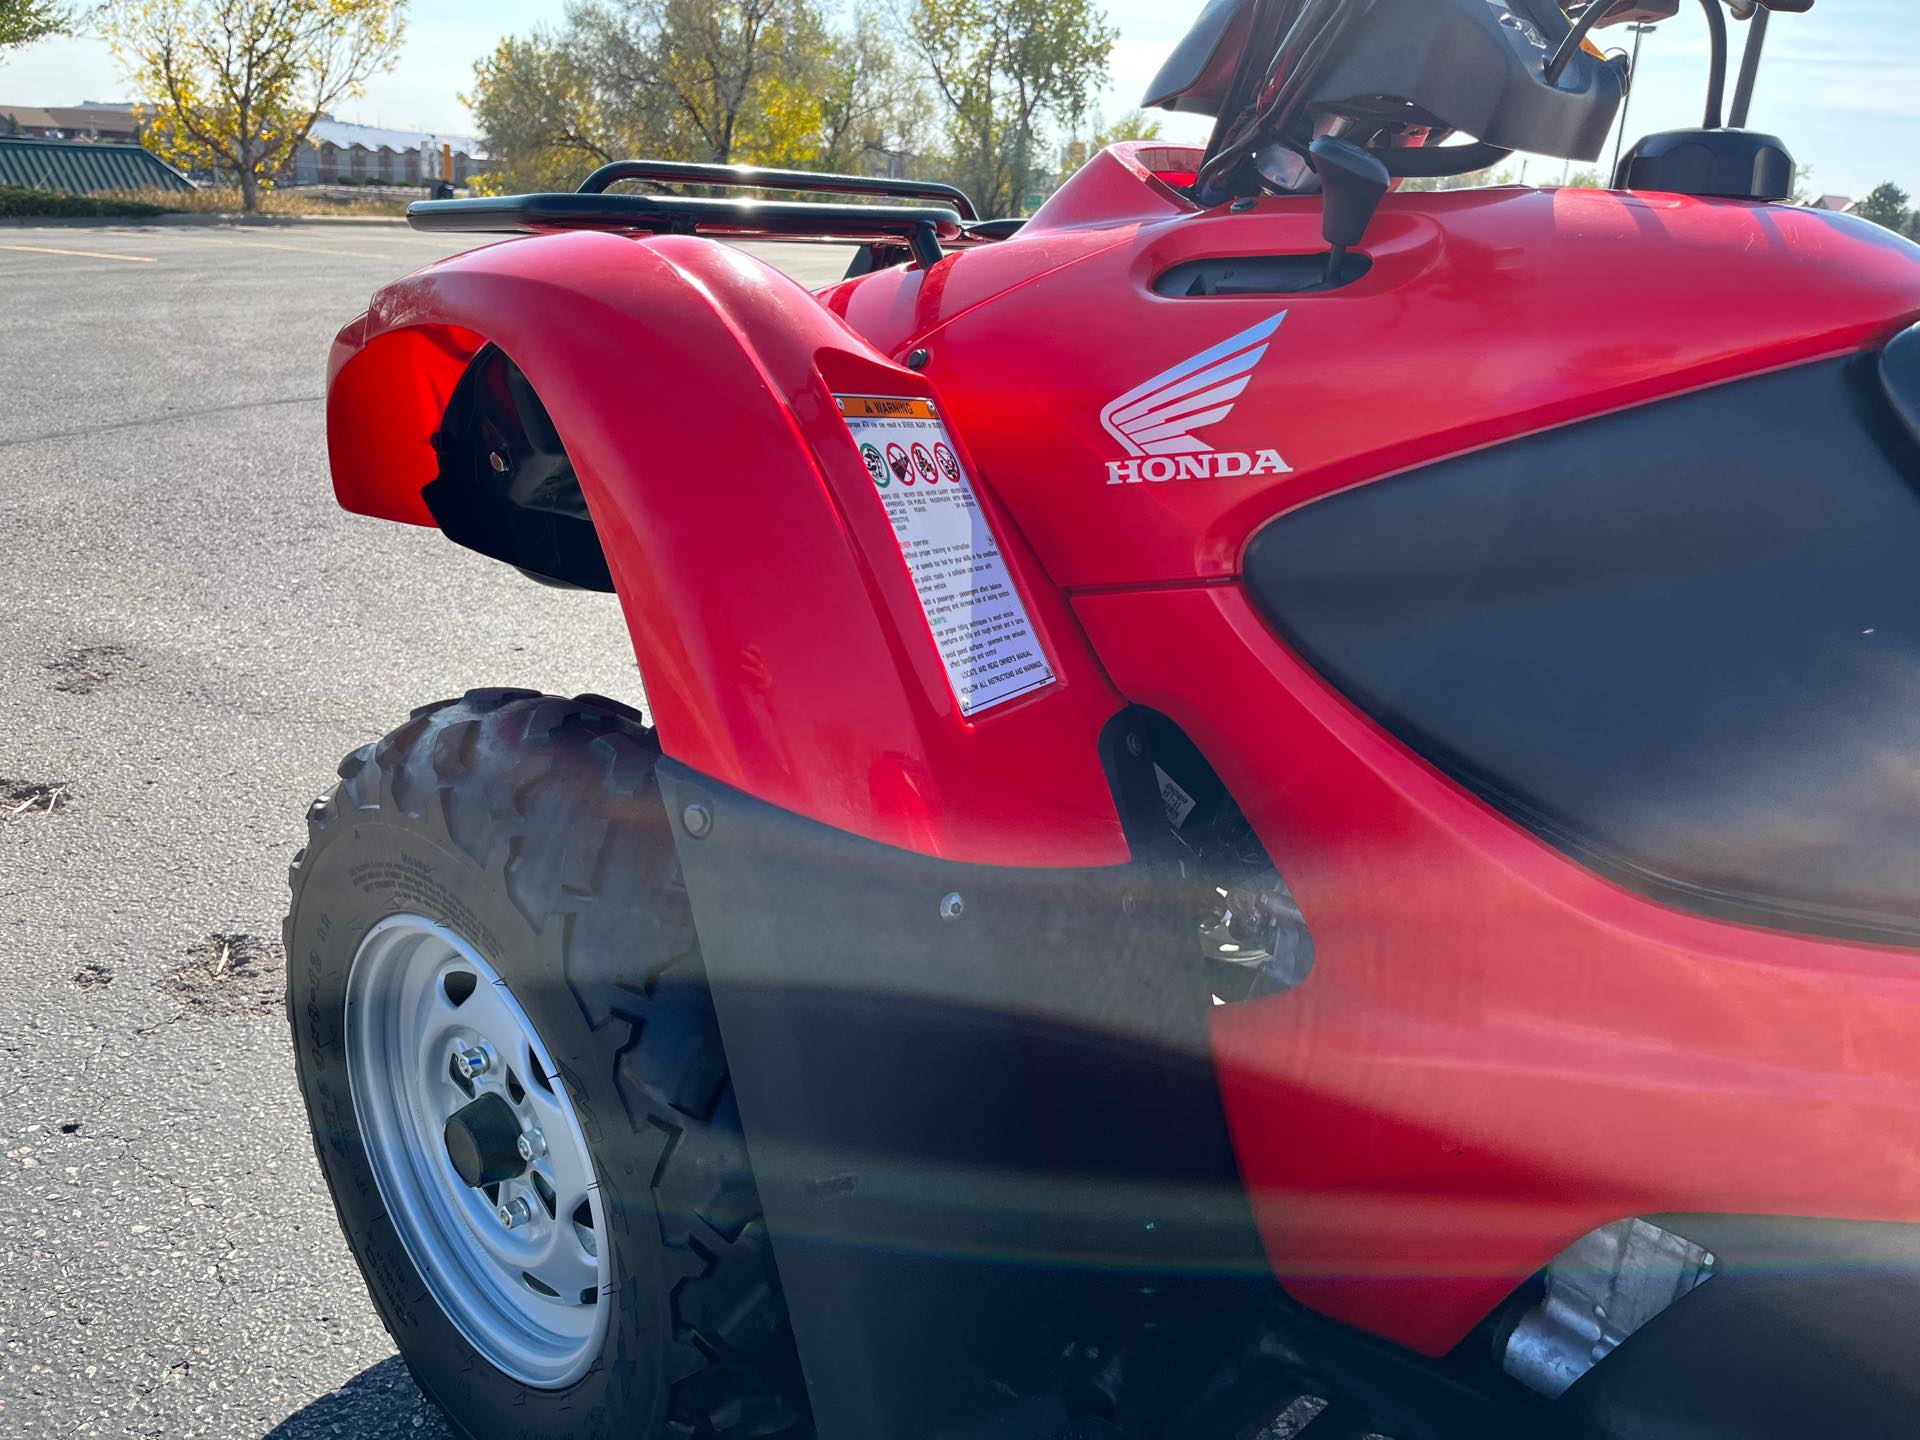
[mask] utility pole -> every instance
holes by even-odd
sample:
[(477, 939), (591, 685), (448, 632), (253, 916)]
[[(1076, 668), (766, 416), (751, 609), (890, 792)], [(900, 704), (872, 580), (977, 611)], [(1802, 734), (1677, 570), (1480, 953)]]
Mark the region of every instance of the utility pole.
[(1638, 80), (1641, 43), (1644, 35), (1653, 32), (1656, 27), (1650, 23), (1634, 23), (1627, 27), (1634, 37), (1630, 63), (1630, 85), (1622, 104), (1613, 159), (1613, 169), (1606, 181), (1610, 187), (1618, 173), (1621, 151), (1631, 103), (1631, 96)]

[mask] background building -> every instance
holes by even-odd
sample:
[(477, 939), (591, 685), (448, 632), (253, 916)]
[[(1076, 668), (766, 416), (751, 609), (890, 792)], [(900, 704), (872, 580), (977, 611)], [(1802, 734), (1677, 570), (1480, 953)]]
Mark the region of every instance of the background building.
[(452, 149), (453, 184), (462, 185), (488, 167), (479, 143), (470, 137), (433, 135), (425, 132), (395, 130), (344, 122), (325, 115), (315, 125), (294, 159), (290, 184), (299, 185), (378, 182), (403, 185), (429, 185), (441, 179), (445, 146)]
[(0, 187), (79, 196), (107, 192), (154, 190), (188, 192), (194, 188), (186, 177), (140, 146), (102, 141), (58, 140), (0, 133)]
[(131, 103), (86, 102), (79, 106), (63, 107), (0, 106), (0, 136), (137, 144), (139, 128)]
[[(316, 122), (280, 182), (287, 185), (384, 184), (427, 187), (442, 179), (449, 148), (453, 183), (460, 187), (489, 167), (479, 143), (471, 137), (389, 129), (344, 122), (325, 114)], [(69, 107), (0, 106), (0, 138), (133, 145), (140, 141), (140, 124), (131, 103), (90, 103)]]

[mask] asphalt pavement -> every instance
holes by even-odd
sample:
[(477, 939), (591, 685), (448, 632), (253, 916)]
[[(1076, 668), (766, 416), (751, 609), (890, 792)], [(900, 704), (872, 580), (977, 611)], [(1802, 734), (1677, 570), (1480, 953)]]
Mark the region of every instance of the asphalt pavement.
[[(279, 927), (306, 803), (329, 786), (338, 756), (400, 723), (414, 706), (484, 684), (642, 699), (628, 641), (613, 598), (542, 588), (427, 531), (351, 517), (335, 509), (327, 477), (322, 396), (329, 339), (381, 283), (460, 247), (398, 226), (335, 225), (0, 228), (0, 1435), (432, 1437), (447, 1433), (395, 1357), (340, 1237), (313, 1160), (284, 1021)], [(842, 252), (771, 246), (763, 252), (812, 285), (839, 275)]]

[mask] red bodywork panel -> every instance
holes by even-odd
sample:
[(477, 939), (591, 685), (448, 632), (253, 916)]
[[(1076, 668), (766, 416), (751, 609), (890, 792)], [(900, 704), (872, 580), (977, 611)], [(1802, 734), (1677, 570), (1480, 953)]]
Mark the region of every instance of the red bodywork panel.
[[(1318, 198), (1266, 197), (1249, 213), (1197, 212), (1156, 181), (1132, 179), (1134, 205), (1096, 226), (1057, 229), (1056, 215), (1081, 218), (1080, 185), (1112, 187), (1121, 159), (1109, 151), (1048, 202), (1016, 244), (957, 257), (930, 273), (896, 269), (828, 292), (828, 302), (882, 350), (929, 349), (927, 373), (1054, 580), (1067, 588), (1234, 576), (1248, 536), (1275, 513), (1313, 497), (1507, 438), (1763, 370), (1881, 343), (1920, 310), (1920, 267), (1911, 248), (1827, 212), (1664, 195), (1508, 188), (1388, 196), (1368, 233), (1369, 274), (1337, 291), (1286, 296), (1170, 298), (1152, 293), (1153, 279), (1180, 263), (1214, 257), (1320, 253)], [(1107, 462), (1129, 458), (1099, 420), (1106, 403), (1169, 366), (1283, 310), (1287, 315), (1230, 414), (1204, 433), (1217, 451), (1278, 450), (1292, 473), (1264, 478), (1106, 485)], [(1038, 281), (1010, 276), (1028, 244)], [(1007, 291), (983, 305), (982, 283)]]
[(1066, 607), (987, 493), (982, 493), (1058, 679), (1048, 688), (967, 719), (960, 714), (884, 509), (832, 397), (835, 392), (926, 397), (927, 381), (877, 354), (794, 283), (758, 260), (709, 240), (674, 237), (643, 244), (603, 233), (571, 233), (474, 250), (390, 285), (336, 343), (328, 407), (336, 494), (350, 511), (431, 524), (418, 492), (436, 473), (432, 436), (466, 359), (484, 335), (526, 372), (566, 441), (616, 582), (664, 749), (693, 768), (784, 808), (870, 838), (957, 860), (1043, 866), (1115, 863), (1127, 853), (1094, 741), (1118, 703)]
[(1772, 933), (1677, 913), (1590, 874), (1439, 774), (1331, 690), (1275, 638), (1235, 586), (1084, 595), (1075, 607), (1124, 694), (1171, 716), (1215, 763), (1283, 871), (1314, 935), (1317, 967), (1296, 993), (1214, 1010), (1216, 1059), (1240, 1162), (1275, 1269), (1302, 1302), (1432, 1355), (1448, 1350), (1529, 1274), (1587, 1231), (1625, 1216), (1691, 1211), (1920, 1221), (1920, 1151), (1910, 1119), (1920, 1099), (1920, 970), (1911, 953)]
[[(1785, 207), (1579, 190), (1500, 190), (1389, 196), (1368, 236), (1369, 273), (1331, 293), (1175, 299), (1153, 293), (1154, 278), (1193, 259), (1318, 252), (1318, 201), (1269, 197), (1248, 213), (1201, 212), (1156, 176), (1192, 170), (1193, 152), (1135, 144), (1098, 156), (1012, 241), (841, 283), (814, 299), (764, 266), (702, 240), (566, 235), (509, 244), (447, 262), (385, 290), (337, 348), (330, 405), (337, 489), (348, 508), (418, 523), (444, 397), (482, 338), (503, 346), (544, 396), (584, 480), (669, 754), (776, 804), (865, 836), (953, 858), (1021, 864), (1100, 864), (1126, 855), (1092, 741), (1123, 700), (1162, 710), (1196, 742), (1249, 815), (1296, 894), (1314, 936), (1318, 968), (1296, 993), (1215, 1010), (1216, 1059), (1238, 1153), (1276, 1273), (1307, 1304), (1430, 1354), (1444, 1351), (1573, 1238), (1625, 1215), (1686, 1210), (1920, 1221), (1920, 1147), (1909, 1137), (1920, 1091), (1920, 972), (1911, 953), (1772, 933), (1679, 913), (1605, 882), (1500, 816), (1392, 739), (1303, 665), (1255, 615), (1235, 581), (1247, 539), (1273, 516), (1333, 491), (1544, 428), (1790, 364), (1876, 347), (1920, 314), (1920, 252), (1855, 220)], [(956, 712), (880, 506), (829, 396), (843, 389), (935, 397), (960, 439), (1061, 682), (968, 723)], [(1116, 483), (1108, 462), (1140, 461), (1102, 413), (1135, 386), (1284, 311), (1202, 449), (1284, 457), (1256, 474)]]

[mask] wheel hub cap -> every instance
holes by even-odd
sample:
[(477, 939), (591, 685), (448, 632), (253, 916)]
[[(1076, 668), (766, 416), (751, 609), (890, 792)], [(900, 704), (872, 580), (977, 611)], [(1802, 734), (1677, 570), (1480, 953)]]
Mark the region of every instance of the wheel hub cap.
[(482, 1188), (522, 1176), (528, 1167), (516, 1148), (522, 1127), (511, 1105), (498, 1094), (485, 1093), (447, 1118), (443, 1134), (449, 1158), (457, 1174), (469, 1187)]
[(560, 1389), (589, 1370), (605, 1342), (612, 1277), (596, 1172), (566, 1084), (525, 1011), (491, 964), (461, 936), (423, 917), (404, 915), (381, 921), (362, 941), (348, 978), (345, 1046), (355, 1117), (389, 1220), (440, 1309), (480, 1355), (499, 1370), (530, 1386)]

